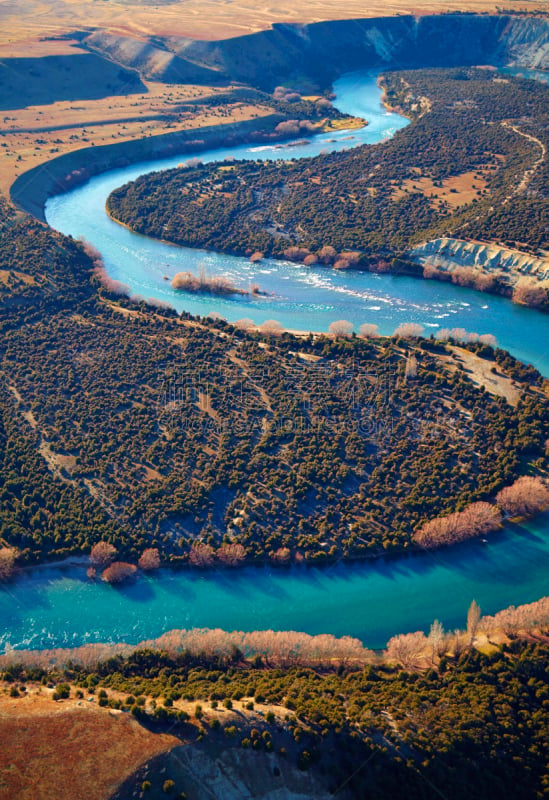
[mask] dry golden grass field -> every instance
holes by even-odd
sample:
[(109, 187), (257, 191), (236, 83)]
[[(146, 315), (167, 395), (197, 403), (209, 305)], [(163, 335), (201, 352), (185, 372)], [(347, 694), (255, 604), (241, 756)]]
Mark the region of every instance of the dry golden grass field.
[(0, 194), (8, 195), (10, 186), (19, 175), (59, 155), (94, 145), (107, 145), (192, 128), (231, 122), (238, 122), (272, 113), (272, 109), (266, 106), (238, 102), (212, 106), (198, 106), (190, 111), (179, 108), (184, 102), (230, 90), (231, 87), (214, 88), (201, 86), (173, 85), (146, 81), (138, 92), (125, 95), (114, 95), (92, 100), (68, 100), (0, 111)]
[(251, 0), (188, 0), (184, 2), (156, 0), (126, 2), (83, 0), (0, 0), (0, 43), (19, 44), (25, 55), (30, 55), (23, 42), (27, 39), (40, 38), (80, 29), (100, 28), (110, 32), (134, 36), (167, 35), (178, 35), (207, 40), (227, 38), (265, 29), (275, 22), (313, 22), (323, 20), (361, 18), (393, 15), (401, 13), (424, 14), (450, 10), (477, 11), (494, 11), (498, 8), (526, 9), (531, 12), (548, 7), (543, 0), (415, 0), (372, 0), (368, 3), (356, 0), (285, 0), (276, 4)]
[(168, 735), (151, 733), (136, 722), (129, 714), (98, 707), (96, 703), (73, 699), (56, 702), (51, 699), (52, 691), (41, 687), (31, 687), (26, 697), (10, 698), (5, 689), (0, 695), (0, 800), (51, 800), (58, 797), (64, 800), (100, 800), (110, 796), (115, 789), (145, 761), (181, 743), (179, 739)]
[[(275, 22), (311, 22), (323, 20), (394, 15), (402, 13), (424, 14), (447, 10), (494, 11), (498, 8), (496, 0), (419, 0), (411, 4), (402, 0), (376, 0), (366, 5), (357, 0), (313, 0), (309, 2), (257, 3), (250, 0), (190, 0), (170, 2), (146, 0), (0, 0), (0, 193), (7, 196), (12, 183), (19, 175), (59, 155), (93, 145), (112, 144), (189, 128), (227, 122), (236, 122), (271, 113), (269, 107), (236, 102), (190, 110), (181, 108), (182, 103), (232, 88), (163, 84), (136, 79), (132, 86), (118, 74), (118, 64), (94, 57), (74, 40), (49, 37), (66, 36), (74, 31), (89, 31), (94, 28), (144, 41), (150, 37), (168, 35), (212, 40), (236, 36), (268, 28)], [(509, 0), (498, 7), (526, 8), (531, 12), (547, 6), (545, 0)], [(15, 62), (8, 59), (35, 59), (38, 67), (29, 75), (28, 64), (18, 75)], [(70, 64), (76, 65), (75, 55), (87, 74), (46, 57), (72, 56)]]

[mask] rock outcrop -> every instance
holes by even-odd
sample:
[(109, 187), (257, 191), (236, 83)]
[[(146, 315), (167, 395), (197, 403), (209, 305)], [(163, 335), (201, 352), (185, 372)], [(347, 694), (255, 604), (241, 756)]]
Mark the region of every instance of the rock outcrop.
[(451, 272), (455, 267), (462, 266), (476, 268), (481, 272), (507, 274), (509, 283), (513, 283), (523, 276), (549, 284), (549, 257), (534, 256), (520, 251), (492, 244), (449, 238), (440, 238), (425, 243), (409, 251), (406, 256), (415, 262), (434, 267), (439, 270)]
[[(111, 800), (124, 800), (137, 794), (145, 777), (172, 776), (177, 786), (183, 786), (188, 800), (198, 800), (206, 797), (210, 800), (312, 800), (332, 800), (334, 788), (330, 779), (313, 768), (305, 771), (299, 770), (295, 765), (294, 759), (282, 757), (278, 754), (261, 752), (234, 747), (218, 747), (216, 752), (208, 746), (184, 745), (173, 749), (144, 765), (111, 796)], [(338, 788), (337, 797), (343, 800), (350, 800), (351, 794), (343, 786)]]
[(549, 20), (526, 18), (514, 18), (507, 27), (502, 42), (504, 46), (504, 54), (517, 66), (528, 68), (545, 70), (549, 69)]

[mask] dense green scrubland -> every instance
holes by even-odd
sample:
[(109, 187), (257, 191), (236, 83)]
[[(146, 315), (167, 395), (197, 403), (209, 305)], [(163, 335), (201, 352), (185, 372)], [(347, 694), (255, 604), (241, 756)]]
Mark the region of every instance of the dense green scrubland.
[[(221, 749), (231, 747), (270, 752), (325, 777), (332, 792), (355, 798), (441, 798), (456, 800), (464, 798), (541, 798), (547, 790), (547, 669), (549, 650), (546, 639), (514, 639), (501, 648), (490, 647), (488, 655), (467, 647), (444, 657), (434, 657), (432, 669), (417, 672), (381, 663), (360, 668), (342, 664), (336, 669), (315, 669), (296, 666), (285, 669), (271, 668), (259, 657), (250, 663), (236, 649), (228, 658), (169, 654), (150, 650), (137, 651), (128, 658), (113, 658), (90, 670), (74, 665), (58, 671), (13, 665), (2, 674), (16, 702), (23, 682), (41, 680), (57, 684), (55, 695), (59, 700), (79, 690), (82, 697), (94, 696), (101, 705), (130, 710), (142, 723), (170, 732), (199, 747)], [(141, 789), (144, 778), (160, 791), (166, 780), (176, 779), (175, 792), (188, 790), (184, 769), (180, 775), (162, 759), (151, 764), (124, 787)]]
[(19, 214), (0, 197), (0, 318), (2, 326), (17, 327), (21, 321), (27, 321), (34, 316), (38, 318), (68, 305), (72, 307), (94, 294), (89, 281), (90, 260), (79, 245), (72, 240), (54, 232), (26, 215)]
[[(339, 254), (357, 251), (354, 265), (360, 268), (390, 268), (391, 258), (402, 256), (409, 247), (442, 234), (493, 240), (535, 251), (546, 244), (549, 221), (548, 160), (540, 155), (548, 143), (549, 89), (545, 84), (500, 76), (492, 70), (461, 68), (388, 72), (383, 77), (388, 102), (402, 109), (413, 122), (389, 140), (376, 145), (289, 162), (242, 162), (231, 166), (215, 164), (148, 174), (112, 192), (107, 205), (112, 215), (140, 232), (186, 245), (242, 254), (258, 251), (270, 256), (284, 256), (303, 260), (309, 252), (329, 264), (319, 251), (329, 245)], [(431, 198), (431, 189), (441, 188), (446, 179), (469, 174), (478, 196), (461, 204)], [(414, 270), (413, 266), (394, 262), (391, 268)], [(424, 180), (432, 180), (433, 188), (426, 190)]]

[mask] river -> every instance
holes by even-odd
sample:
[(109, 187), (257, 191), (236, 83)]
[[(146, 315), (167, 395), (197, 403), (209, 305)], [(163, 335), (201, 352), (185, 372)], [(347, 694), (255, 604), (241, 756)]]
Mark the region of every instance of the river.
[[(508, 300), (449, 285), (400, 276), (383, 276), (357, 272), (309, 268), (283, 261), (267, 261), (257, 266), (246, 259), (170, 245), (135, 234), (111, 220), (105, 212), (105, 201), (113, 189), (149, 171), (174, 167), (184, 161), (184, 155), (164, 160), (144, 162), (98, 175), (74, 191), (50, 199), (45, 207), (48, 224), (63, 233), (88, 240), (101, 252), (110, 276), (128, 285), (135, 294), (164, 301), (177, 309), (204, 316), (213, 311), (233, 322), (241, 318), (250, 318), (258, 324), (273, 317), (290, 330), (327, 330), (330, 323), (341, 318), (351, 321), (356, 327), (365, 322), (377, 324), (381, 333), (390, 335), (400, 323), (413, 321), (423, 325), (427, 334), (441, 328), (460, 327), (472, 332), (494, 334), (500, 345), (549, 375), (549, 354), (541, 336), (532, 337), (532, 327), (548, 332), (549, 319), (540, 313), (510, 304)], [(383, 108), (375, 71), (348, 73), (335, 82), (336, 104), (340, 110), (368, 120), (368, 126), (360, 130), (312, 136), (308, 145), (283, 146), (243, 146), (200, 153), (203, 162), (228, 159), (275, 159), (313, 156), (324, 150), (339, 150), (380, 141), (407, 125), (408, 120)], [(222, 274), (238, 286), (247, 289), (252, 281), (275, 297), (210, 297), (176, 292), (164, 278), (172, 278), (179, 270), (196, 272), (202, 264), (210, 275)]]
[(136, 643), (175, 628), (218, 627), (227, 630), (275, 629), (358, 636), (368, 647), (381, 648), (395, 633), (427, 629), (436, 617), (450, 630), (465, 627), (467, 608), (474, 598), (486, 614), (510, 605), (533, 601), (548, 593), (549, 559), (549, 514), (525, 526), (513, 526), (491, 536), (488, 542), (476, 541), (433, 553), (353, 564), (338, 564), (322, 568), (294, 567), (289, 569), (251, 567), (243, 569), (205, 572), (164, 570), (153, 577), (141, 576), (135, 583), (116, 588), (100, 582), (91, 584), (85, 577), (85, 568), (51, 567), (33, 569), (0, 594), (0, 617), (4, 623), (4, 632), (0, 637), (0, 651), (7, 645), (37, 649), (74, 646), (96, 641)]
[[(0, 589), (0, 648), (76, 646), (93, 641), (137, 643), (172, 628), (207, 627), (248, 630), (269, 628), (358, 636), (368, 647), (381, 648), (393, 634), (427, 628), (436, 617), (449, 629), (465, 624), (467, 608), (474, 597), (487, 614), (509, 605), (530, 602), (549, 593), (549, 514), (526, 525), (510, 527), (484, 542), (476, 541), (435, 553), (320, 568), (249, 568), (227, 572), (165, 571), (120, 588), (86, 581), (84, 567), (51, 567), (29, 570), (13, 585)], [(391, 333), (400, 322), (417, 321), (433, 332), (439, 327), (462, 327), (474, 332), (494, 334), (501, 345), (549, 376), (549, 319), (542, 314), (512, 305), (507, 300), (444, 284), (399, 277), (309, 269), (284, 262), (267, 262), (258, 267), (242, 259), (171, 246), (134, 234), (110, 220), (103, 209), (111, 189), (150, 170), (172, 167), (184, 160), (180, 158), (144, 163), (100, 175), (71, 192), (48, 200), (46, 212), (48, 223), (65, 234), (84, 237), (99, 249), (111, 276), (128, 284), (134, 293), (164, 300), (178, 309), (204, 315), (215, 310), (231, 321), (250, 316), (256, 323), (274, 317), (288, 328), (325, 331), (331, 321), (344, 318), (355, 323), (375, 322), (383, 333)], [(370, 121), (363, 130), (312, 137), (310, 144), (284, 148), (244, 146), (200, 154), (203, 161), (231, 158), (293, 158), (380, 141), (408, 123), (382, 107), (375, 73), (364, 72), (345, 75), (334, 84), (339, 109)], [(253, 278), (275, 298), (234, 299), (195, 297), (175, 293), (163, 278), (182, 270), (195, 270), (203, 262), (210, 274), (223, 274), (245, 287)]]

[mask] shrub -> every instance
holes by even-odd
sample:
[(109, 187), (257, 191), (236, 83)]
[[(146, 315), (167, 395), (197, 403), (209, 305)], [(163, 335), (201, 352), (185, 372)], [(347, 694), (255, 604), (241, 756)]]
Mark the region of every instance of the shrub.
[(90, 560), (94, 566), (105, 567), (114, 560), (117, 550), (112, 544), (104, 541), (101, 541), (92, 547), (90, 555)]
[(143, 552), (138, 562), (139, 568), (145, 571), (150, 571), (158, 569), (160, 566), (160, 556), (157, 548), (146, 548)]
[(56, 701), (62, 699), (68, 699), (70, 696), (70, 686), (67, 684), (58, 684), (51, 698)]
[(13, 547), (0, 547), (0, 581), (7, 581), (12, 577), (15, 571), (15, 564), (18, 554), (18, 550)]
[(512, 485), (501, 490), (496, 497), (496, 501), (499, 507), (505, 512), (511, 516), (530, 516), (536, 514), (549, 507), (549, 490), (545, 484), (538, 478), (527, 476), (522, 476), (515, 481)]
[(106, 582), (112, 584), (117, 584), (123, 582), (133, 576), (134, 576), (137, 571), (137, 567), (135, 565), (125, 562), (113, 562), (110, 566), (105, 569), (102, 574), (102, 579)]

